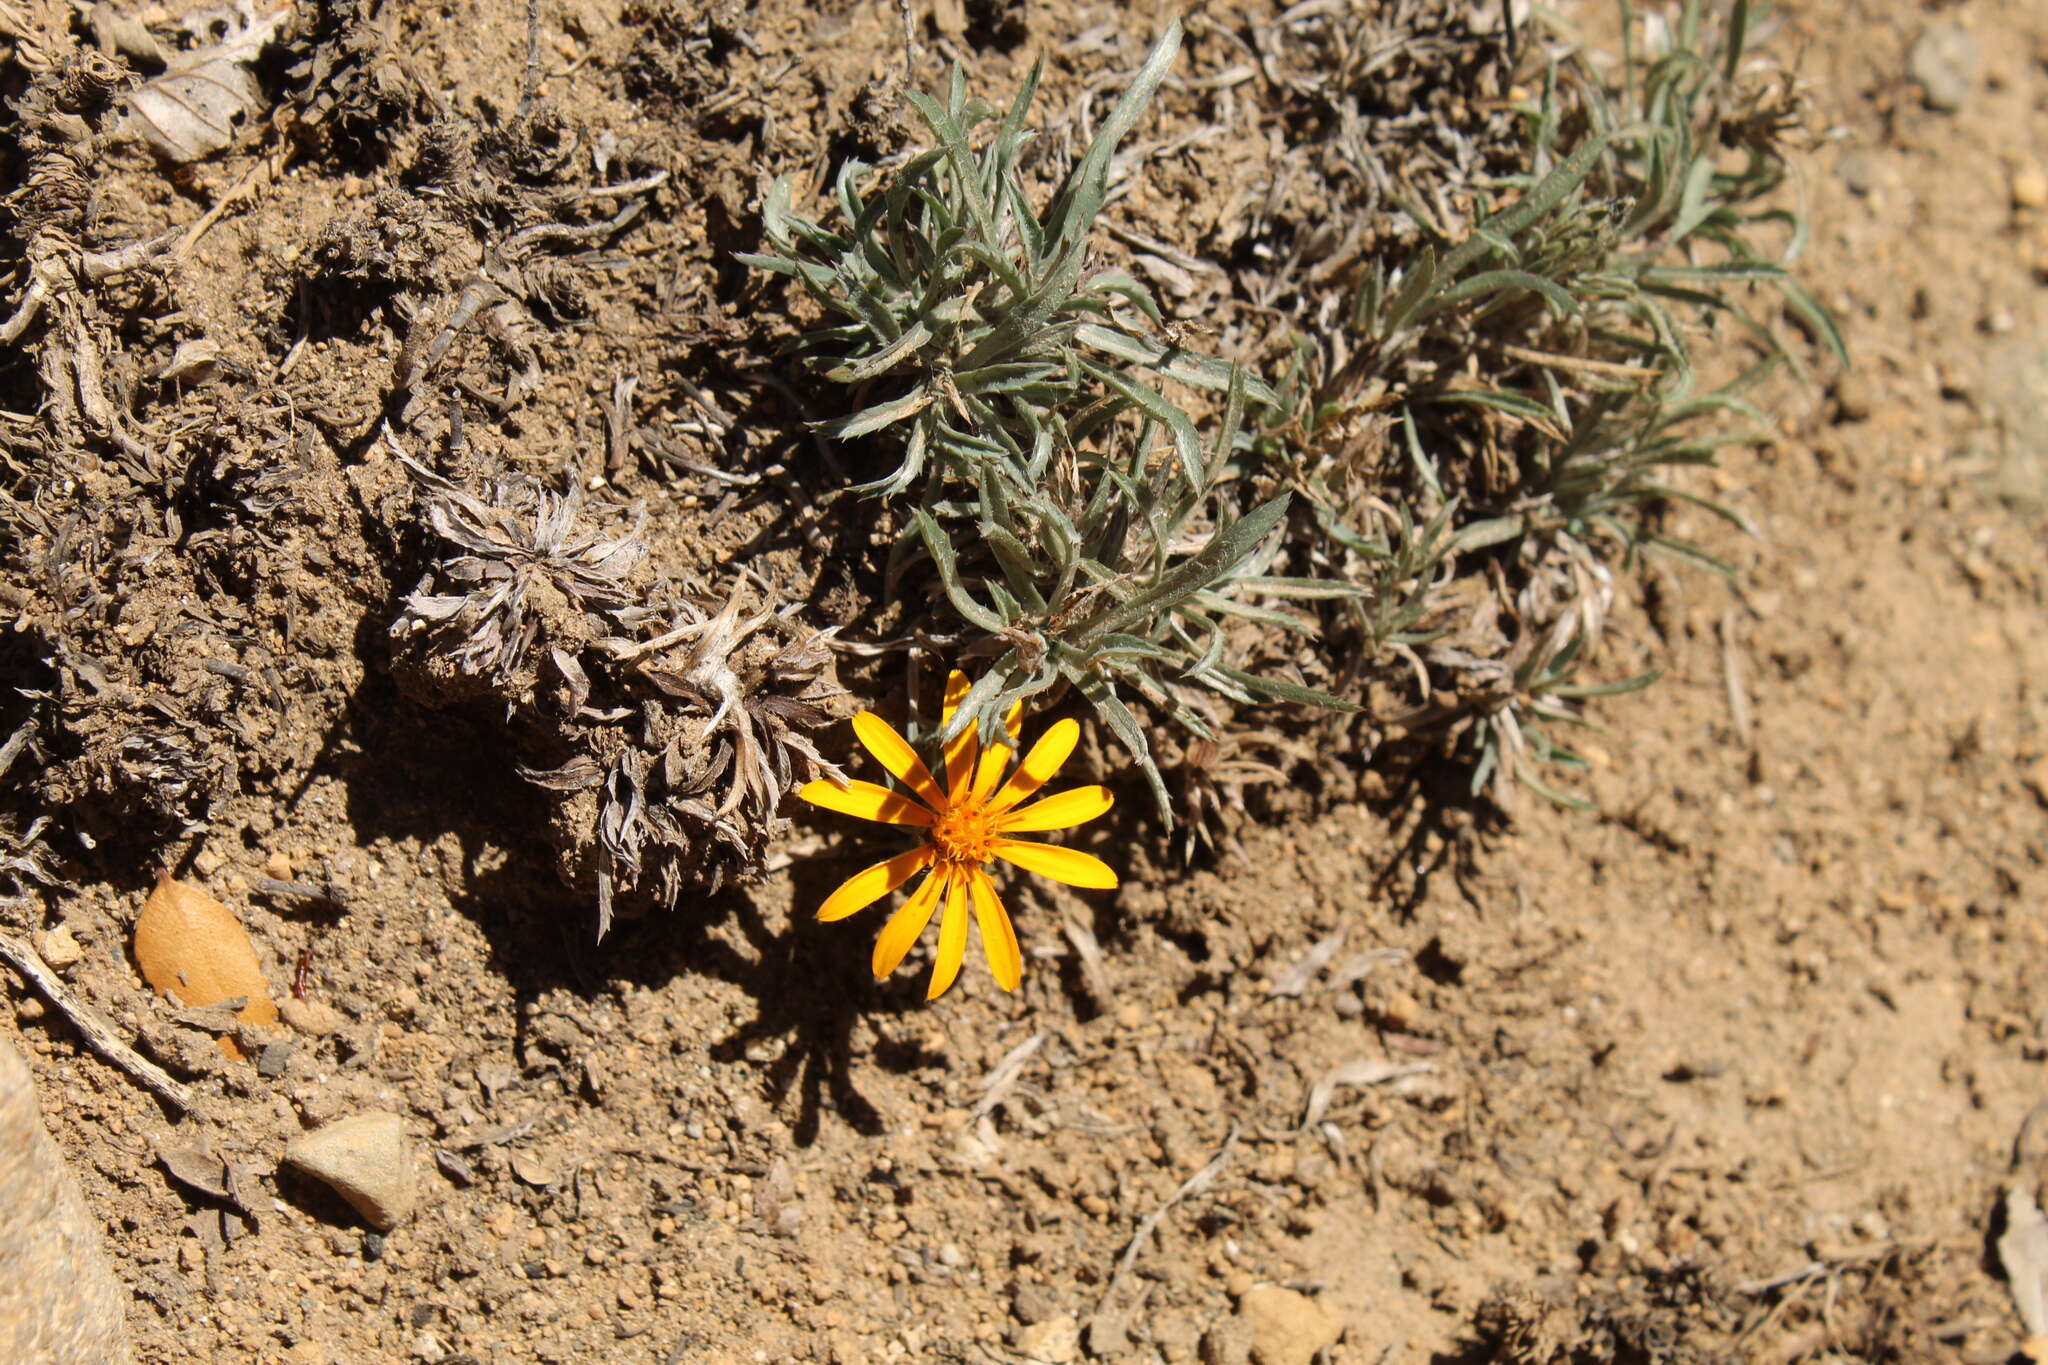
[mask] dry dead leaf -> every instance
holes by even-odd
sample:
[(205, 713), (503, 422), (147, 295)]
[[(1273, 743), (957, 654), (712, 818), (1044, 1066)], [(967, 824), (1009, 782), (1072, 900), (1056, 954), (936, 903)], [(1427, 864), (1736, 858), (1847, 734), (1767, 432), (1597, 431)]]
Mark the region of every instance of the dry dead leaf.
[(182, 1184), (218, 1199), (229, 1199), (227, 1165), (203, 1139), (190, 1142), (159, 1141), (156, 1146), (156, 1157), (173, 1178)]
[(1313, 1087), (1307, 1102), (1301, 1127), (1309, 1128), (1320, 1122), (1327, 1112), (1339, 1088), (1372, 1086), (1410, 1076), (1433, 1072), (1437, 1068), (1430, 1062), (1397, 1063), (1367, 1058), (1357, 1058), (1342, 1064), (1325, 1074)]
[(160, 382), (196, 382), (210, 375), (220, 364), (222, 353), (218, 344), (209, 338), (202, 337), (183, 341), (179, 344), (170, 360), (156, 376)]
[(510, 1163), (517, 1178), (528, 1185), (538, 1188), (544, 1188), (555, 1184), (558, 1176), (554, 1166), (542, 1155), (524, 1150), (515, 1150), (510, 1157)]
[[(247, 1001), (235, 1016), (242, 1023), (275, 1024), (279, 1016), (249, 937), (231, 910), (202, 891), (165, 875), (147, 900), (135, 925), (134, 950), (144, 977), (160, 993), (173, 994), (182, 1005), (203, 1009), (241, 996)], [(228, 1056), (239, 1059), (243, 1054), (230, 1037), (221, 1037), (220, 1046)]]
[(1345, 931), (1340, 929), (1318, 941), (1303, 957), (1273, 981), (1268, 988), (1269, 998), (1300, 997), (1317, 975), (1327, 967), (1341, 949), (1345, 939)]
[(239, 123), (260, 109), (264, 97), (252, 68), (264, 47), (274, 39), (292, 11), (289, 3), (262, 13), (245, 0), (232, 11), (222, 11), (220, 18), (229, 31), (217, 42), (170, 55), (165, 71), (136, 87), (128, 96), (127, 128), (144, 139), (164, 158), (177, 163), (190, 162), (227, 146), (235, 139)]

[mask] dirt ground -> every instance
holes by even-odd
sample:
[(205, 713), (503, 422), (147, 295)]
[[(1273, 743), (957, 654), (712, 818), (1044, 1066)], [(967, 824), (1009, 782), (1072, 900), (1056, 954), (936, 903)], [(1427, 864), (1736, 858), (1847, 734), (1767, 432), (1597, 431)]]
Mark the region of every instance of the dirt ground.
[[(2032, 974), (2048, 948), (2048, 572), (2048, 12), (2028, 2), (1779, 6), (1768, 41), (1799, 73), (1814, 134), (1789, 191), (1814, 226), (1803, 268), (1843, 324), (1856, 368), (1781, 391), (1782, 428), (1716, 476), (1753, 538), (1704, 517), (1685, 530), (1742, 570), (1734, 582), (1654, 558), (1630, 574), (1601, 672), (1667, 671), (1654, 690), (1605, 703), (1582, 792), (1596, 812), (1474, 803), (1449, 771), (1396, 800), (1237, 828), (1238, 850), (1185, 871), (1140, 843), (1114, 896), (1013, 886), (1027, 975), (1008, 997), (974, 964), (936, 1006), (915, 979), (869, 980), (867, 933), (808, 912), (864, 855), (843, 821), (806, 824), (766, 882), (625, 920), (594, 945), (589, 895), (563, 889), (540, 796), (509, 778), (489, 717), (422, 706), (378, 666), (400, 583), (377, 557), (347, 558), (407, 479), (376, 431), (382, 379), (410, 344), (390, 300), (457, 293), (444, 222), (403, 219), (400, 164), (367, 139), (351, 173), (242, 150), (171, 179), (132, 152), (99, 187), (102, 222), (187, 226), (247, 177), (132, 343), (161, 366), (186, 339), (275, 374), (276, 412), (223, 423), (194, 383), (188, 441), (215, 451), (210, 493), (303, 500), (264, 534), (276, 577), (243, 582), (256, 532), (231, 518), (201, 526), (188, 583), (156, 587), (110, 630), (135, 649), (250, 668), (285, 619), (268, 771), (221, 769), (217, 798), (168, 794), (148, 838), (117, 826), (64, 833), (78, 885), (31, 894), (8, 927), (68, 930), (83, 952), (65, 978), (127, 1038), (175, 1034), (135, 974), (128, 933), (162, 858), (243, 916), (280, 996), (296, 974), (338, 1020), (256, 1067), (184, 1046), (205, 1111), (183, 1124), (89, 1052), (40, 998), (2, 972), (50, 1124), (107, 1230), (142, 1361), (291, 1362), (1146, 1361), (1306, 1365), (1320, 1345), (1332, 1364), (2008, 1360), (2024, 1337), (1992, 1248), (2022, 1120), (2047, 1096), (2048, 1004)], [(607, 158), (617, 179), (668, 172), (659, 209), (582, 266), (616, 283), (536, 285), (558, 310), (461, 341), (501, 387), (543, 346), (538, 391), (573, 430), (473, 420), (457, 462), (539, 449), (601, 471), (616, 381), (679, 414), (694, 384), (742, 447), (749, 413), (779, 400), (718, 364), (743, 321), (722, 290), (767, 170), (810, 165), (836, 135), (889, 143), (886, 70), (900, 59), (895, 6), (598, 4), (542, 8), (544, 87), (585, 170), (526, 169), (549, 194)], [(524, 12), (500, 0), (378, 10), (390, 58), (455, 109), (520, 103)], [(386, 1234), (277, 1158), (306, 1128), (366, 1108), (399, 1112), (418, 1150), (421, 1208)], [(1133, 56), (1096, 56), (1147, 22), (1108, 7), (968, 5), (942, 33), (1001, 89), (1040, 47), (1065, 52), (1064, 96)], [(655, 510), (711, 509), (722, 536), (667, 551), (701, 573), (757, 543), (768, 512), (708, 474), (686, 434)], [(1931, 109), (1908, 56), (1930, 23), (1973, 38), (1977, 77), (1953, 110)], [(245, 1209), (169, 1178), (155, 1153), (196, 1129), (256, 1182)], [(319, 430), (294, 477), (271, 477), (294, 421)], [(329, 290), (310, 306), (296, 292), (311, 257)], [(823, 603), (845, 588), (829, 574), (799, 587)]]

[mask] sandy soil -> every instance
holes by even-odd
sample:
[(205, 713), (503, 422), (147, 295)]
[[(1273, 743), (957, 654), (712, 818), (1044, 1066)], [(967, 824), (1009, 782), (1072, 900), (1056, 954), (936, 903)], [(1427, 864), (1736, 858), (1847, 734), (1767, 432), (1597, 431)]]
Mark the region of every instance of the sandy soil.
[[(1008, 997), (975, 966), (932, 1008), (916, 979), (869, 980), (867, 934), (808, 914), (864, 853), (841, 823), (811, 824), (765, 882), (624, 922), (593, 946), (589, 897), (562, 888), (538, 795), (511, 781), (490, 720), (421, 706), (383, 670), (399, 552), (348, 558), (407, 479), (373, 441), (381, 379), (408, 343), (389, 300), (461, 283), (462, 257), (412, 212), (372, 136), (347, 177), (245, 151), (198, 165), (189, 188), (124, 162), (102, 187), (102, 222), (189, 224), (242, 177), (256, 176), (131, 343), (160, 363), (193, 335), (275, 375), (276, 412), (221, 417), (194, 386), (189, 439), (217, 455), (207, 479), (249, 497), (297, 421), (315, 427), (266, 543), (231, 519), (123, 620), (121, 639), (176, 659), (241, 658), (292, 620), (275, 652), (274, 772), (236, 772), (199, 827), (140, 847), (118, 827), (88, 830), (79, 883), (8, 911), (12, 928), (66, 927), (84, 952), (65, 977), (120, 1030), (196, 1071), (205, 1113), (180, 1125), (3, 973), (51, 1125), (106, 1227), (145, 1362), (1195, 1361), (1305, 1365), (1320, 1344), (1331, 1362), (2003, 1361), (2024, 1336), (1990, 1248), (2021, 1122), (2042, 1098), (2048, 1027), (2033, 971), (2048, 944), (2048, 637), (2042, 630), (2048, 467), (2048, 212), (2031, 191), (2048, 167), (2048, 14), (2023, 2), (1931, 5), (1784, 5), (1771, 44), (1794, 57), (1817, 134), (1791, 190), (1812, 222), (1808, 277), (1842, 319), (1857, 367), (1781, 392), (1782, 428), (1719, 477), (1755, 537), (1704, 520), (1686, 529), (1742, 569), (1734, 583), (1654, 560), (1634, 573), (1601, 670), (1666, 669), (1658, 688), (1603, 705), (1583, 814), (1527, 802), (1509, 818), (1438, 774), (1398, 799), (1240, 829), (1237, 854), (1185, 871), (1138, 847), (1114, 897), (1016, 890), (1028, 973)], [(838, 123), (887, 142), (879, 79), (894, 53), (894, 7), (693, 9), (603, 3), (545, 15), (542, 66), (581, 157), (613, 126), (621, 167), (671, 172), (656, 213), (601, 248), (602, 288), (559, 281), (536, 411), (582, 414), (572, 430), (472, 421), (464, 458), (607, 460), (601, 403), (625, 374), (658, 406), (700, 381), (740, 417), (773, 400), (718, 367), (719, 345), (744, 325), (720, 288), (725, 251), (747, 248), (760, 168), (813, 161)], [(157, 871), (150, 849), (244, 917), (281, 995), (298, 969), (335, 1031), (297, 1038), (261, 1072), (164, 1021), (127, 954), (129, 926)], [(499, 0), (383, 11), (391, 59), (460, 108), (520, 101), (521, 17)], [(417, 1148), (422, 1207), (386, 1234), (277, 1160), (292, 1135), (364, 1108), (399, 1112)], [(1109, 10), (967, 6), (954, 32), (991, 80), (1109, 20)], [(767, 514), (713, 480), (679, 478), (668, 493), (726, 536), (668, 549), (683, 574), (756, 544)], [(1908, 76), (1910, 48), (1928, 23), (1966, 29), (1980, 68), (1959, 110), (1934, 111)], [(254, 1182), (246, 1210), (169, 1178), (154, 1154), (199, 1130)], [(516, 328), (462, 342), (500, 389), (532, 344)], [(313, 307), (293, 302), (308, 257), (332, 289)], [(782, 541), (762, 572), (798, 582), (804, 560)], [(325, 902), (265, 890), (264, 878), (322, 885)], [(204, 804), (173, 796), (151, 819), (187, 819)], [(1113, 59), (1062, 68), (1067, 95)]]

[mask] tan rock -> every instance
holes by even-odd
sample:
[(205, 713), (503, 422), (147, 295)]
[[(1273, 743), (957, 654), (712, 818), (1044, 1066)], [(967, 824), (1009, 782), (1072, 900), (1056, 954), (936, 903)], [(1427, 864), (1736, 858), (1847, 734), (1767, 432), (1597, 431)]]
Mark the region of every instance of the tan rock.
[(1250, 1328), (1252, 1365), (1312, 1365), (1317, 1353), (1334, 1347), (1344, 1333), (1344, 1320), (1333, 1308), (1303, 1294), (1277, 1286), (1261, 1285), (1246, 1293), (1238, 1310)]
[(61, 924), (39, 933), (36, 942), (37, 951), (48, 966), (56, 970), (62, 971), (78, 963), (84, 957), (84, 951), (68, 926)]
[(133, 1360), (124, 1317), (127, 1295), (114, 1277), (101, 1238), (101, 1228), (83, 1202), (55, 1145), (42, 1126), (28, 1067), (11, 1043), (0, 1042), (0, 1359), (54, 1365), (118, 1365)]
[(310, 1036), (325, 1036), (339, 1030), (347, 1021), (339, 1011), (321, 1002), (288, 997), (279, 1006), (279, 1013), (285, 1024), (300, 1033)]
[(417, 1203), (416, 1163), (399, 1115), (384, 1111), (368, 1111), (344, 1117), (293, 1140), (285, 1149), (285, 1163), (324, 1182), (341, 1194), (374, 1228), (388, 1231), (409, 1217)]
[(1020, 1328), (1015, 1337), (1016, 1352), (1028, 1360), (1047, 1365), (1072, 1365), (1080, 1356), (1080, 1330), (1078, 1320), (1073, 1315), (1063, 1315)]

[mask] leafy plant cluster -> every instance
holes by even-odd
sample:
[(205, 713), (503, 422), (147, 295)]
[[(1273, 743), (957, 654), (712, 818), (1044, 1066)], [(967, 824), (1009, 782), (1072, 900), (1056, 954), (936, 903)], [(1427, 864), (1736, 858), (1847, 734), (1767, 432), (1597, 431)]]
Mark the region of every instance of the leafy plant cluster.
[[(1000, 646), (954, 717), (953, 732), (977, 723), (992, 739), (1012, 702), (1055, 689), (1079, 690), (1136, 758), (1166, 813), (1166, 789), (1145, 731), (1125, 696), (1140, 695), (1200, 737), (1211, 723), (1175, 682), (1194, 683), (1232, 702), (1277, 699), (1341, 708), (1342, 700), (1236, 666), (1229, 631), (1233, 621), (1305, 631), (1307, 620), (1253, 599), (1345, 595), (1345, 585), (1270, 574), (1289, 497), (1255, 498), (1246, 477), (1246, 410), (1279, 401), (1270, 388), (1242, 370), (1172, 343), (1153, 295), (1127, 272), (1089, 269), (1114, 154), (1165, 76), (1181, 41), (1178, 23), (1169, 28), (1043, 210), (1033, 207), (1024, 168), (1031, 136), (1023, 124), (1039, 79), (1036, 67), (1001, 116), (970, 99), (956, 70), (944, 102), (913, 92), (906, 99), (938, 145), (885, 172), (850, 161), (836, 178), (837, 226), (829, 228), (794, 213), (788, 180), (777, 183), (763, 217), (776, 253), (745, 257), (753, 266), (798, 280), (832, 321), (798, 340), (796, 350), (823, 378), (855, 389), (857, 411), (822, 428), (842, 440), (887, 433), (901, 441), (900, 464), (854, 492), (912, 501), (890, 570), (892, 587), (925, 570), (958, 618)], [(1222, 407), (1206, 440), (1183, 395), (1189, 390), (1211, 394)], [(978, 149), (973, 134), (993, 120), (996, 126)]]
[[(944, 98), (907, 97), (936, 144), (885, 170), (852, 162), (840, 172), (830, 227), (796, 215), (788, 182), (777, 184), (764, 216), (773, 251), (749, 263), (798, 281), (828, 316), (794, 348), (822, 377), (854, 389), (851, 413), (822, 427), (840, 440), (880, 436), (900, 460), (857, 493), (909, 503), (890, 568), (891, 592), (924, 581), (994, 656), (953, 725), (995, 726), (1012, 700), (1068, 686), (1084, 694), (1136, 758), (1165, 810), (1165, 787), (1132, 693), (1206, 740), (1222, 728), (1192, 684), (1229, 703), (1293, 702), (1364, 713), (1368, 746), (1391, 733), (1447, 733), (1474, 753), (1473, 782), (1509, 797), (1517, 781), (1562, 801), (1536, 770), (1577, 759), (1546, 727), (1578, 723), (1581, 697), (1647, 685), (1649, 675), (1599, 687), (1575, 679), (1599, 643), (1618, 563), (1650, 549), (1715, 563), (1664, 529), (1669, 507), (1687, 502), (1741, 523), (1673, 478), (1768, 418), (1744, 395), (1771, 367), (1792, 360), (1771, 312), (1779, 307), (1840, 355), (1834, 324), (1788, 270), (1804, 226), (1765, 200), (1780, 183), (1789, 97), (1747, 73), (1748, 5), (1712, 24), (1703, 0), (1688, 0), (1660, 51), (1628, 46), (1617, 80), (1569, 50), (1540, 73), (1540, 92), (1516, 106), (1529, 170), (1484, 184), (1464, 227), (1415, 196), (1395, 199), (1413, 225), (1412, 250), (1373, 262), (1335, 329), (1281, 338), (1296, 359), (1278, 386), (1180, 346), (1148, 290), (1124, 272), (1088, 269), (1113, 155), (1160, 84), (1179, 44), (1177, 25), (1160, 42), (1042, 212), (1033, 208), (1025, 173), (1034, 73), (1001, 116), (971, 100), (957, 71)], [(1765, 358), (1729, 383), (1705, 386), (1693, 361), (1698, 339), (1729, 323), (1761, 343)], [(1252, 643), (1327, 684), (1321, 691), (1245, 668)]]
[[(1789, 94), (1745, 73), (1750, 7), (1740, 2), (1716, 25), (1702, 0), (1684, 4), (1660, 52), (1644, 54), (1635, 7), (1623, 2), (1626, 46), (1618, 80), (1596, 70), (1576, 47), (1542, 73), (1540, 94), (1517, 107), (1532, 168), (1499, 184), (1515, 199), (1457, 232), (1413, 197), (1400, 200), (1423, 242), (1400, 267), (1377, 263), (1352, 300), (1341, 336), (1302, 341), (1263, 447), (1315, 504), (1330, 547), (1371, 589), (1346, 607), (1360, 652), (1409, 651), (1428, 695), (1415, 713), (1466, 737), (1475, 756), (1473, 787), (1519, 781), (1551, 799), (1570, 801), (1537, 777), (1541, 766), (1579, 760), (1544, 727), (1579, 723), (1578, 699), (1646, 686), (1654, 674), (1596, 687), (1574, 681), (1578, 665), (1596, 649), (1613, 585), (1604, 565), (1654, 549), (1726, 572), (1728, 567), (1662, 529), (1672, 505), (1689, 504), (1743, 526), (1736, 512), (1681, 485), (1673, 471), (1715, 463), (1720, 447), (1770, 423), (1746, 395), (1774, 366), (1800, 363), (1771, 317), (1776, 304), (1840, 359), (1847, 360), (1835, 323), (1789, 270), (1805, 235), (1798, 217), (1766, 202), (1786, 174), (1779, 146), (1792, 112)], [(1498, 617), (1520, 622), (1520, 634), (1496, 633), (1493, 650), (1433, 646), (1429, 584), (1448, 582), (1476, 555), (1501, 566)], [(1386, 413), (1401, 457), (1393, 484), (1360, 497), (1348, 438), (1362, 412)], [(1726, 322), (1761, 346), (1763, 360), (1726, 382), (1706, 387), (1694, 364), (1698, 340)], [(1775, 258), (1759, 242), (1773, 230), (1786, 241)]]

